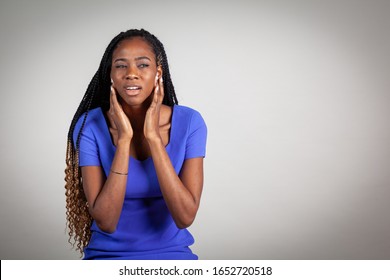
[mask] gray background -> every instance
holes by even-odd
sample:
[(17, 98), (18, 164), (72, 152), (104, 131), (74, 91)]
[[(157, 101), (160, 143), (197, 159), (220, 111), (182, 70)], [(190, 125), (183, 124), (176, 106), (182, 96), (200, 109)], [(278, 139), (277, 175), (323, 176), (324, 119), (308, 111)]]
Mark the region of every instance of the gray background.
[(0, 259), (76, 259), (80, 256), (68, 245), (65, 230), (64, 178), (66, 137), (70, 122), (92, 76), (97, 69), (105, 48), (116, 34), (130, 28), (144, 28), (157, 35), (165, 45), (180, 103), (197, 109), (202, 113), (209, 127), (208, 150), (205, 166), (205, 183), (201, 206), (194, 224), (189, 228), (196, 240), (193, 250), (203, 259), (390, 259), (390, 171), (390, 132), (389, 128), (390, 106), (390, 37), (390, 1), (123, 1), (30, 1), (0, 0), (1, 120)]

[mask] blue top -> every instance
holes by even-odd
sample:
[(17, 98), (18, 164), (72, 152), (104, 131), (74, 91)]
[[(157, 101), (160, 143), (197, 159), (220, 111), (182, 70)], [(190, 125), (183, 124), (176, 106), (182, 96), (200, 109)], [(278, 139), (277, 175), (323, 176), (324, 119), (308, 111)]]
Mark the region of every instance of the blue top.
[[(180, 229), (176, 226), (163, 198), (158, 181), (152, 158), (150, 157), (142, 161), (136, 159), (130, 156), (127, 183), (125, 197), (121, 215), (118, 222), (116, 231), (111, 234), (101, 231), (94, 221), (91, 228), (92, 234), (89, 244), (84, 250), (84, 259), (195, 259), (199, 258), (187, 247), (194, 243), (193, 237), (187, 229)], [(178, 175), (186, 159), (205, 156), (207, 130), (204, 120), (198, 112), (188, 107), (174, 105), (171, 120), (170, 138), (166, 150)], [(100, 107), (89, 111), (86, 122), (81, 135), (79, 150), (79, 166), (101, 166), (108, 177), (116, 148), (112, 143), (111, 136), (103, 113)], [(85, 115), (83, 114), (76, 125), (73, 136), (75, 142)]]

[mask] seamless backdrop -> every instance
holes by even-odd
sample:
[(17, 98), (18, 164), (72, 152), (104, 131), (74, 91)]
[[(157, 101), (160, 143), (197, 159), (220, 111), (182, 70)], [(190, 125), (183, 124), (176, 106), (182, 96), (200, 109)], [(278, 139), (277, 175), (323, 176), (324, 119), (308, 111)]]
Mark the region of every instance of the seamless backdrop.
[(80, 256), (66, 242), (64, 179), (66, 137), (71, 119), (91, 79), (110, 40), (121, 31), (133, 28), (144, 28), (155, 34), (165, 45), (179, 102), (199, 110), (207, 122), (209, 133), (205, 171), (204, 191), (198, 216), (190, 229), (197, 241), (192, 248), (202, 259), (390, 259), (390, 132), (389, 128), (390, 106), (390, 36), (390, 1), (358, 1), (281, 1), (91, 1), (0, 0), (0, 83), (1, 87), (0, 118), (1, 139), (0, 152), (0, 259), (76, 259)]

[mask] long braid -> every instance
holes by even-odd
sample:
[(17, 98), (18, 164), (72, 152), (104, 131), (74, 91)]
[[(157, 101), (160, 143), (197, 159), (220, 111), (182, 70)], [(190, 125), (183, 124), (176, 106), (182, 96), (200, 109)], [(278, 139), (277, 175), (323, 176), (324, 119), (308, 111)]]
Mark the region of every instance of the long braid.
[[(69, 242), (81, 253), (88, 244), (91, 236), (91, 232), (90, 228), (93, 220), (88, 211), (87, 202), (82, 185), (82, 179), (79, 164), (79, 147), (82, 131), (87, 120), (89, 110), (100, 106), (104, 112), (109, 109), (109, 98), (111, 81), (110, 77), (112, 56), (113, 52), (119, 43), (123, 40), (135, 37), (141, 37), (151, 46), (155, 54), (157, 64), (161, 66), (163, 71), (164, 89), (164, 97), (163, 104), (170, 106), (178, 103), (173, 84), (171, 79), (167, 57), (163, 45), (155, 36), (144, 30), (131, 29), (116, 36), (107, 47), (101, 61), (99, 68), (91, 80), (71, 122), (67, 138), (65, 181), (66, 207), (67, 225), (69, 238)], [(77, 121), (83, 116), (82, 124), (77, 136), (76, 142), (73, 136)]]
[[(81, 253), (83, 248), (89, 243), (85, 241), (90, 239), (91, 233), (89, 229), (92, 224), (92, 219), (88, 212), (85, 195), (83, 191), (79, 164), (79, 154), (78, 150), (81, 136), (79, 132), (76, 142), (76, 149), (74, 146), (73, 141), (73, 132), (77, 121), (83, 112), (86, 112), (82, 123), (81, 130), (84, 126), (87, 118), (88, 112), (92, 102), (94, 94), (98, 86), (98, 73), (96, 73), (91, 81), (85, 94), (74, 116), (68, 135), (66, 161), (67, 164), (65, 181), (67, 212), (66, 210), (67, 219), (67, 223), (69, 230), (69, 237), (68, 241), (74, 246), (76, 242), (76, 247)], [(71, 242), (72, 237), (74, 237), (74, 242)], [(86, 238), (81, 238), (83, 236)]]

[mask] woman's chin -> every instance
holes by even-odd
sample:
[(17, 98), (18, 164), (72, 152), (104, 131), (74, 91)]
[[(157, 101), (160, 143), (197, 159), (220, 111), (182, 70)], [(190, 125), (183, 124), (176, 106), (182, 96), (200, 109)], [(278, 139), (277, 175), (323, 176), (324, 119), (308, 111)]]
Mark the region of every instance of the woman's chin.
[(143, 107), (149, 107), (152, 99), (151, 98), (150, 99), (151, 95), (147, 96), (145, 96), (141, 94), (136, 94), (138, 95), (132, 95), (130, 96), (126, 95), (121, 98), (121, 105), (123, 106), (138, 107), (142, 106)]

